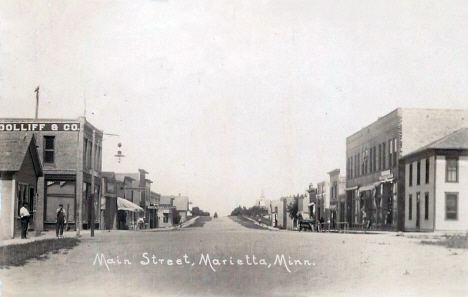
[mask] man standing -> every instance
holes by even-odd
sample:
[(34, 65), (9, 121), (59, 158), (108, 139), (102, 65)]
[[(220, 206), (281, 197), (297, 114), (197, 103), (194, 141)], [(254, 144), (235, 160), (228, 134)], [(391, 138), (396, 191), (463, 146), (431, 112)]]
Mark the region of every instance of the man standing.
[(65, 221), (65, 213), (63, 209), (63, 204), (59, 204), (59, 207), (56, 212), (57, 214), (56, 232), (56, 236), (59, 238), (62, 238), (63, 236), (63, 232)]
[(26, 207), (28, 205), (25, 201), (22, 205), (22, 206), (20, 209), (21, 228), (21, 237), (22, 239), (26, 239), (27, 237), (27, 233), (29, 222), (30, 214)]

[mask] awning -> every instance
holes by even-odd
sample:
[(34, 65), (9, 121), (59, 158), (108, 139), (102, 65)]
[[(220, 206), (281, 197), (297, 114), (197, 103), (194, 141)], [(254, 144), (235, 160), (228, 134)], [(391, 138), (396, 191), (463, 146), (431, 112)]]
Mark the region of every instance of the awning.
[(345, 188), (345, 191), (351, 191), (359, 189), (358, 188), (358, 186), (352, 186), (354, 187)]
[(117, 204), (118, 210), (123, 210), (135, 212), (139, 211), (143, 211), (143, 208), (125, 199), (118, 197), (117, 200)]
[(374, 189), (382, 183), (380, 181), (372, 184), (371, 184), (359, 187), (359, 191), (361, 191), (359, 192), (372, 190)]

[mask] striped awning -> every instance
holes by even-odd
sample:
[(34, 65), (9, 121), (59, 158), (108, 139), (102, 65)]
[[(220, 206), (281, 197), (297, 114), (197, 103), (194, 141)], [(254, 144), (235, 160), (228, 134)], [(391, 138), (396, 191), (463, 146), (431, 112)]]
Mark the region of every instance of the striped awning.
[(132, 202), (122, 198), (118, 197), (117, 200), (117, 204), (118, 210), (123, 210), (135, 212), (140, 211), (145, 211), (141, 207), (137, 205)]

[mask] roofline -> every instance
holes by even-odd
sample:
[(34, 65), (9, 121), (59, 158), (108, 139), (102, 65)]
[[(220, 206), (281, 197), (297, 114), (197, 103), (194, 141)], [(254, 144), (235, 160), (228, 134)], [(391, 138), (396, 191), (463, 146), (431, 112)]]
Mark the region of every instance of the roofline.
[(372, 122), (366, 126), (363, 127), (354, 133), (347, 137), (346, 136), (346, 141), (348, 141), (348, 139), (354, 136), (360, 132), (368, 128), (373, 124), (382, 119), (389, 116), (389, 115), (394, 113), (397, 112), (397, 113), (404, 108), (396, 108), (390, 112), (384, 115), (385, 116), (378, 117), (378, 119)]
[(335, 172), (339, 172), (342, 170), (339, 168), (335, 168), (337, 169), (334, 169), (327, 173), (328, 174), (330, 175), (331, 174)]
[(400, 159), (403, 160), (414, 156), (420, 154), (424, 153), (431, 150), (448, 150), (459, 151), (468, 150), (468, 149), (464, 148), (435, 148), (429, 147), (440, 141), (452, 135), (468, 128), (464, 127), (464, 128), (459, 129), (447, 135), (442, 137), (419, 149), (401, 157)]
[(89, 126), (97, 132), (102, 134), (103, 132), (104, 131), (97, 128), (89, 121), (84, 116), (80, 116), (76, 118), (37, 118), (39, 119), (31, 118), (23, 118), (25, 117), (17, 118), (0, 118), (0, 123), (18, 121), (23, 121), (32, 122), (32, 121), (40, 123), (41, 122), (79, 122), (85, 125)]

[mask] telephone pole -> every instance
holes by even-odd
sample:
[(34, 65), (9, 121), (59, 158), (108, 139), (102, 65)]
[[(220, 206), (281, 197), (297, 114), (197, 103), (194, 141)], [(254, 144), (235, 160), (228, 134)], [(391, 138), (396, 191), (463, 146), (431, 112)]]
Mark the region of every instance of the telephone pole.
[(94, 178), (95, 172), (95, 153), (96, 155), (95, 148), (96, 144), (95, 143), (96, 139), (95, 138), (95, 130), (93, 129), (92, 137), (91, 154), (91, 197), (90, 201), (91, 205), (91, 210), (90, 208), (91, 216), (90, 224), (91, 230), (91, 237), (94, 237), (95, 222), (94, 218), (95, 208), (94, 202), (95, 198), (95, 176)]
[(34, 92), (36, 92), (36, 104), (35, 115), (35, 119), (38, 119), (38, 115), (39, 101), (39, 85), (35, 90)]

